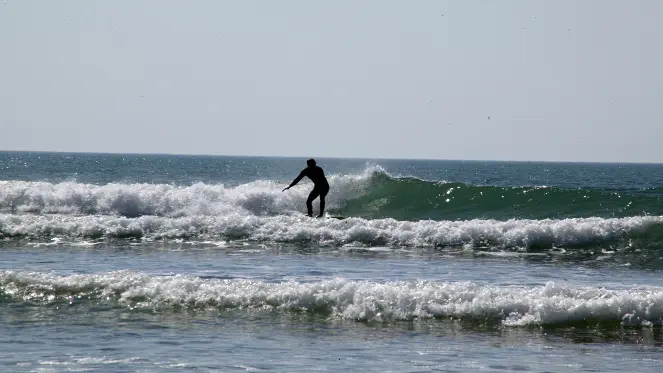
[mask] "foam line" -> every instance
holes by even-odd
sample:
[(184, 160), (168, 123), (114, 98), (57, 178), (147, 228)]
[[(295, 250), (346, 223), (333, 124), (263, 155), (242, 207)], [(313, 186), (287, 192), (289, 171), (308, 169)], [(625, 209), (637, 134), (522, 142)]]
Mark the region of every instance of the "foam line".
[(321, 313), (352, 320), (376, 321), (411, 320), (417, 318), (447, 317), (498, 322), (508, 326), (547, 325), (561, 325), (589, 320), (599, 323), (650, 326), (654, 324), (660, 325), (663, 317), (663, 288), (612, 290), (594, 287), (578, 288), (550, 282), (543, 286), (513, 287), (482, 285), (470, 282), (397, 281), (381, 283), (370, 281), (352, 281), (340, 278), (310, 283), (289, 282), (269, 283), (257, 280), (226, 280), (206, 279), (190, 276), (157, 276), (136, 272), (124, 271), (87, 275), (62, 276), (49, 273), (6, 271), (0, 271), (0, 295), (16, 302), (28, 302), (36, 304), (95, 302), (113, 302), (122, 307), (164, 309), (183, 308), (224, 310), (231, 309), (270, 309)]

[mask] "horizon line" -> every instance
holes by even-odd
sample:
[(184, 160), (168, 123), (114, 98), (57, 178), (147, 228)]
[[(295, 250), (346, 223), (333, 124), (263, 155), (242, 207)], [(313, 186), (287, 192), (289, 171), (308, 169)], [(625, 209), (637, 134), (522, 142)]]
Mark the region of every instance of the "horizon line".
[[(501, 159), (466, 159), (434, 158), (402, 158), (378, 156), (374, 157), (361, 157), (323, 156), (317, 156), (313, 158), (321, 159), (372, 160), (413, 161), (441, 161), (464, 162), (525, 163), (556, 163), (579, 164), (623, 164), (658, 165), (663, 164), (663, 162), (621, 161), (570, 161), (548, 160), (523, 160)], [(36, 150), (0, 150), (0, 153), (43, 153), (66, 154), (99, 155), (120, 155), (143, 156), (181, 156), (204, 157), (235, 157), (258, 158), (296, 158), (307, 159), (312, 157), (309, 155), (257, 155), (235, 154), (213, 154), (191, 153), (180, 153), (148, 152), (144, 153), (136, 152), (115, 152), (101, 151), (97, 152), (87, 151)]]

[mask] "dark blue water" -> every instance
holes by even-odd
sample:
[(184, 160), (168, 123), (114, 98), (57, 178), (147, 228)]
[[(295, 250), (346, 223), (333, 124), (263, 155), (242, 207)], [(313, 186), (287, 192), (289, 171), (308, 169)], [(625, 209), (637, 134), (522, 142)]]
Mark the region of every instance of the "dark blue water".
[[(242, 184), (256, 180), (269, 180), (290, 181), (306, 164), (301, 158), (271, 157), (230, 157), (208, 156), (65, 153), (15, 152), (0, 152), (1, 180), (43, 181), (58, 182), (74, 180), (81, 183), (104, 184), (113, 182), (154, 183), (189, 185), (197, 182)], [(510, 186), (554, 186), (571, 189), (584, 188), (615, 190), (656, 188), (663, 186), (663, 165), (655, 164), (556, 163), (544, 162), (448, 161), (426, 160), (357, 159), (317, 158), (328, 174), (349, 174), (363, 172), (369, 165), (379, 165), (391, 174), (397, 176), (411, 176), (434, 181), (450, 181), (475, 185)]]

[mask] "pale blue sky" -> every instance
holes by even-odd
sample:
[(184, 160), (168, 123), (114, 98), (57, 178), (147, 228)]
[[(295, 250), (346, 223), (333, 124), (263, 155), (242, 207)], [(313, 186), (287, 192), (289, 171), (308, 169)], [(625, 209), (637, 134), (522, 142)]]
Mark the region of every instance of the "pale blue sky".
[(42, 1), (8, 0), (0, 5), (0, 150), (27, 150), (254, 155), (519, 160), (663, 162), (662, 90), (663, 74), (663, 1), (480, 0), (446, 1), (177, 1), (163, 0), (141, 1)]

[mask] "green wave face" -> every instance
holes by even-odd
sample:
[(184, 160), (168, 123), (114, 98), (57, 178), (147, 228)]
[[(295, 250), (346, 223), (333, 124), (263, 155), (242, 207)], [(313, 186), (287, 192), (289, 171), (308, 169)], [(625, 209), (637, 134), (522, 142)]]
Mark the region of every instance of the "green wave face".
[(432, 182), (414, 178), (396, 178), (382, 172), (375, 172), (372, 177), (363, 195), (346, 201), (338, 212), (342, 215), (370, 218), (393, 218), (399, 220), (420, 220), (425, 219), (440, 220), (495, 219), (553, 219), (591, 217), (620, 217), (650, 215), (663, 215), (663, 191), (659, 189), (639, 190), (613, 190), (567, 189), (552, 187), (507, 187), (470, 185), (459, 183)]

